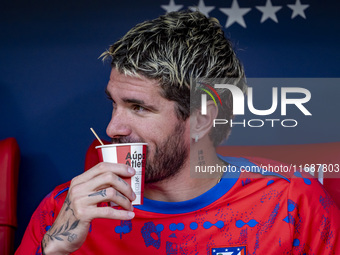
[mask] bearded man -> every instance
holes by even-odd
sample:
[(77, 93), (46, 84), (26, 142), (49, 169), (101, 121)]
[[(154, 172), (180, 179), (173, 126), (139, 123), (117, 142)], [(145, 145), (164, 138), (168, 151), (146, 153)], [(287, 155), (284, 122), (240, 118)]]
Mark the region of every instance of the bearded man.
[[(306, 182), (306, 178), (292, 178), (288, 176), (262, 177), (259, 172), (245, 176), (239, 169), (259, 164), (246, 159), (217, 156), (215, 149), (230, 134), (230, 125), (212, 126), (215, 118), (229, 119), (233, 118), (231, 94), (226, 90), (218, 90), (222, 103), (218, 109), (212, 101), (207, 101), (205, 114), (201, 113), (200, 105), (195, 98), (200, 98), (199, 78), (227, 81), (245, 92), (244, 70), (217, 20), (213, 18), (208, 18), (201, 13), (184, 11), (169, 13), (156, 19), (139, 24), (102, 54), (103, 59), (111, 59), (112, 69), (106, 92), (112, 102), (112, 118), (107, 127), (107, 133), (114, 143), (146, 142), (148, 146), (144, 200), (143, 205), (133, 207), (132, 202), (136, 197), (131, 188), (122, 178), (134, 176), (136, 170), (124, 164), (100, 163), (70, 181), (55, 188), (41, 203), (32, 217), (17, 254), (202, 254), (339, 254), (339, 210), (315, 179)], [(204, 166), (218, 166), (238, 171), (216, 172), (212, 175), (202, 174), (199, 179), (190, 175), (195, 165)], [(111, 201), (121, 207), (97, 206)]]

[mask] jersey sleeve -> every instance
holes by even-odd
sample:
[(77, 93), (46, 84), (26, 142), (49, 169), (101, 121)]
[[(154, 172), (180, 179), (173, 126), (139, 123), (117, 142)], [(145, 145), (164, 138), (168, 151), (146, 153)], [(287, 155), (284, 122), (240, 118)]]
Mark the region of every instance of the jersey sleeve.
[(30, 255), (37, 254), (35, 255), (42, 254), (41, 246), (41, 242), (46, 232), (50, 228), (54, 221), (61, 207), (66, 196), (67, 190), (64, 185), (60, 185), (43, 199), (33, 214), (27, 227), (20, 245), (16, 251), (15, 255), (31, 254)]
[(291, 182), (289, 190), (287, 206), (287, 218), (284, 220), (291, 226), (293, 235), (292, 238), (292, 254), (340, 254), (340, 239), (339, 235), (340, 231), (340, 210), (330, 196), (316, 179), (312, 179), (306, 174), (296, 173), (295, 178), (291, 178)]

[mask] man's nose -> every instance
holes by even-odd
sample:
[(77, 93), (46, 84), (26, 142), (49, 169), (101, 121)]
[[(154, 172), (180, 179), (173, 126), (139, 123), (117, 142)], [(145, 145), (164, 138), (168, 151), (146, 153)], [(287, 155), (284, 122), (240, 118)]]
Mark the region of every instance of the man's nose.
[(118, 138), (124, 136), (129, 136), (131, 133), (132, 132), (131, 127), (129, 123), (129, 121), (125, 114), (122, 112), (115, 111), (112, 115), (111, 119), (107, 127), (106, 132), (109, 137), (114, 138)]

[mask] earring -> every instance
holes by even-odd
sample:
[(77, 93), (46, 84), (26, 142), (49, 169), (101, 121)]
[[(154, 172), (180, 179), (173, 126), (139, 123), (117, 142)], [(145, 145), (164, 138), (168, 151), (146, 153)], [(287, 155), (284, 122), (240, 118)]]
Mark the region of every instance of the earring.
[(195, 137), (195, 141), (197, 144), (199, 137), (199, 135), (197, 133)]

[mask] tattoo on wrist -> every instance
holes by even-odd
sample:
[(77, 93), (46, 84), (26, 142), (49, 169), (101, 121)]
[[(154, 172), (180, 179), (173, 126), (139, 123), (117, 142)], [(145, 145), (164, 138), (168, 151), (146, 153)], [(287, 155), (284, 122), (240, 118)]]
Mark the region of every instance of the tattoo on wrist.
[[(77, 237), (77, 235), (73, 233), (70, 232), (70, 231), (75, 229), (78, 225), (80, 220), (75, 220), (70, 226), (69, 221), (65, 222), (67, 223), (60, 226), (62, 227), (56, 227), (53, 232), (49, 230), (46, 234), (48, 236), (48, 240), (55, 241), (53, 240), (64, 241), (64, 237), (67, 237), (67, 239), (69, 242), (73, 242)], [(46, 243), (44, 241), (45, 245), (44, 245), (46, 248)], [(48, 233), (50, 232), (51, 234)]]
[(89, 197), (96, 196), (102, 195), (100, 196), (105, 197), (106, 195), (106, 189), (101, 190), (99, 191), (88, 195)]
[(44, 251), (44, 247), (45, 248), (47, 243), (46, 242), (44, 237), (41, 244), (42, 255), (46, 255)]

